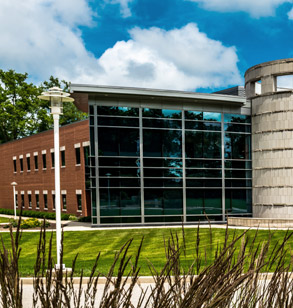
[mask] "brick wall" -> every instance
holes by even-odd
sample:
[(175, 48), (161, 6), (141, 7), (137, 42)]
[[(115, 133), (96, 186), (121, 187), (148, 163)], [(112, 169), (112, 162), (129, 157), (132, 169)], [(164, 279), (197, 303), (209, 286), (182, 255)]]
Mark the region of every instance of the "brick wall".
[[(29, 195), (31, 195), (31, 209), (50, 212), (54, 211), (53, 207), (54, 181), (54, 169), (52, 166), (51, 153), (54, 149), (53, 130), (49, 130), (35, 135), (1, 145), (0, 146), (0, 208), (13, 208), (13, 188), (11, 185), (12, 181), (17, 183), (16, 189), (18, 198), (18, 209), (21, 205), (21, 194), (24, 194), (24, 209), (29, 210)], [(65, 167), (61, 167), (60, 173), (61, 177), (61, 191), (66, 192), (66, 197), (67, 209), (61, 211), (64, 213), (76, 214), (78, 216), (86, 216), (90, 215), (90, 202), (89, 193), (85, 188), (85, 177), (84, 148), (89, 140), (89, 127), (88, 120), (83, 121), (60, 127), (60, 148), (65, 147)], [(80, 165), (76, 165), (76, 152), (75, 147), (80, 147)], [(82, 211), (78, 211), (77, 200), (77, 194), (81, 193)], [(42, 154), (46, 153), (46, 169), (43, 165)], [(47, 194), (47, 199), (48, 209), (45, 209), (44, 198), (44, 194)], [(38, 156), (38, 170), (35, 169), (35, 156)], [(39, 209), (37, 209), (36, 200), (36, 194), (39, 194)], [(28, 155), (30, 158), (30, 171), (28, 170), (27, 159)], [(23, 156), (23, 171), (21, 171), (20, 160)], [(16, 172), (14, 172), (14, 158), (16, 162)]]

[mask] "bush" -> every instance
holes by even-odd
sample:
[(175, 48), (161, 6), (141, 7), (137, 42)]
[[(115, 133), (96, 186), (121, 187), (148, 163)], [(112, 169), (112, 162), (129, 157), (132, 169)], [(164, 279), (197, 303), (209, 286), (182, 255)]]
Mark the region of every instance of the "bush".
[(78, 218), (74, 215), (70, 215), (69, 218), (69, 220), (74, 221), (78, 220), (76, 219)]
[[(22, 213), (22, 217), (29, 217), (42, 218), (55, 220), (56, 215), (54, 214), (56, 213), (44, 212), (29, 210), (23, 210)], [(14, 215), (14, 210), (12, 209), (6, 209), (0, 208), (0, 214), (13, 215)], [(69, 220), (69, 217), (75, 215), (65, 214), (62, 213), (61, 216), (61, 220)], [(17, 215), (20, 215), (21, 210), (17, 210)]]
[[(20, 226), (21, 229), (27, 229), (40, 227), (44, 224), (41, 221), (35, 218), (29, 218), (27, 219), (22, 219)], [(14, 219), (10, 219), (9, 222), (9, 224), (5, 225), (4, 228), (8, 228), (10, 224), (13, 227), (17, 227), (18, 225), (18, 221)], [(50, 226), (50, 224), (49, 222), (45, 220), (45, 226), (48, 227)]]
[(82, 217), (79, 217), (78, 220), (80, 222), (91, 222), (91, 216), (86, 216)]

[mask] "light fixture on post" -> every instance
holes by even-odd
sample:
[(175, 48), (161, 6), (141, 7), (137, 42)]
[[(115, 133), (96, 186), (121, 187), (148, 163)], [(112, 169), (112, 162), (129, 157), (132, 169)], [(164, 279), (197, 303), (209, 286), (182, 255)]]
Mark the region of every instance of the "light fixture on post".
[(13, 187), (13, 193), (14, 207), (14, 218), (16, 221), (16, 199), (15, 188), (17, 184), (16, 182), (12, 182), (11, 184)]
[(56, 269), (65, 269), (65, 265), (61, 264), (61, 205), (60, 198), (61, 200), (60, 175), (60, 159), (59, 130), (59, 118), (62, 113), (63, 109), (63, 102), (72, 102), (75, 100), (69, 96), (71, 94), (63, 92), (59, 87), (53, 87), (48, 90), (48, 92), (43, 92), (41, 96), (38, 96), (39, 99), (50, 101), (51, 104), (50, 109), (53, 116), (54, 122), (54, 148), (55, 170), (55, 201), (56, 223), (56, 236), (57, 256), (57, 260)]

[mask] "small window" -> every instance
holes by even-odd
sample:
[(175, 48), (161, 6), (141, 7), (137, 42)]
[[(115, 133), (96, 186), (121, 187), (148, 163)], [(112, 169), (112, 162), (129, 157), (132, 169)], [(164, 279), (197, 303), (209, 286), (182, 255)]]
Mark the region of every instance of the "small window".
[(25, 207), (25, 203), (24, 194), (21, 194), (21, 207), (24, 208)]
[(35, 196), (36, 204), (36, 208), (39, 209), (39, 194), (36, 194)]
[(42, 195), (44, 196), (44, 209), (48, 209), (48, 201), (47, 194)]
[(77, 209), (78, 211), (82, 211), (82, 201), (81, 194), (78, 194), (76, 195), (77, 199)]
[(66, 210), (67, 208), (66, 198), (66, 194), (62, 194), (62, 200), (63, 210)]
[(56, 167), (55, 166), (55, 156), (54, 152), (51, 152), (51, 160), (52, 168)]
[(35, 156), (34, 157), (35, 170), (38, 170), (38, 156), (37, 155)]
[(80, 165), (81, 164), (80, 153), (80, 147), (76, 147), (78, 148), (75, 148), (76, 161), (76, 165)]
[(15, 197), (16, 208), (18, 208), (18, 195), (16, 192)]
[(42, 154), (43, 168), (44, 169), (48, 168), (47, 167), (46, 162), (46, 154)]
[(55, 205), (56, 199), (55, 198), (55, 194), (52, 194), (52, 206), (55, 211)]
[(85, 166), (89, 166), (89, 146), (87, 146), (83, 148), (84, 150), (84, 160)]
[(23, 158), (20, 158), (20, 171), (23, 172)]
[(30, 171), (31, 169), (30, 161), (30, 157), (28, 157), (26, 158), (27, 162), (27, 171)]
[(61, 153), (61, 166), (64, 167), (65, 167), (65, 150), (62, 150)]
[(17, 165), (16, 160), (13, 160), (13, 165), (14, 171), (16, 174), (17, 170)]
[(29, 208), (32, 208), (32, 199), (31, 194), (28, 194), (28, 202)]

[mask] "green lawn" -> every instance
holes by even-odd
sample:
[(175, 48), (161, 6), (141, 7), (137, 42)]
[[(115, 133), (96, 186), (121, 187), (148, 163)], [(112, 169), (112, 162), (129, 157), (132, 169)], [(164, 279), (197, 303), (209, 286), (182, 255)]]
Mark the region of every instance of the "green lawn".
[[(165, 258), (164, 239), (168, 238), (171, 230), (178, 233), (180, 240), (182, 237), (182, 231), (179, 227), (178, 229), (151, 229), (113, 230), (98, 230), (78, 232), (64, 232), (64, 262), (67, 267), (71, 267), (71, 263), (75, 255), (78, 253), (78, 257), (76, 267), (78, 271), (85, 269), (84, 275), (89, 275), (92, 266), (95, 259), (99, 252), (101, 252), (101, 256), (98, 268), (102, 273), (106, 273), (113, 261), (114, 255), (127, 240), (133, 238), (134, 240), (130, 250), (130, 255), (134, 255), (143, 236), (144, 238), (143, 248), (140, 259), (141, 270), (140, 275), (151, 275), (148, 266), (150, 261), (158, 269), (162, 268), (164, 264)], [(39, 232), (23, 232), (21, 240), (21, 247), (20, 270), (22, 276), (29, 276), (33, 274), (33, 267), (35, 262), (37, 246), (39, 236)], [(210, 232), (208, 228), (200, 228), (200, 245), (203, 261), (209, 264), (212, 260), (217, 246), (224, 243), (225, 229), (212, 229), (212, 244), (210, 237)], [(182, 265), (187, 267), (194, 261), (196, 240), (197, 228), (185, 228), (186, 246), (186, 256), (182, 255)], [(271, 249), (273, 249), (274, 244), (282, 241), (286, 231), (272, 231), (272, 240)], [(265, 241), (269, 235), (269, 231), (259, 230), (257, 238), (257, 243)], [(5, 243), (9, 246), (9, 233), (1, 233)], [(252, 239), (256, 231), (251, 229), (247, 236)], [(293, 236), (287, 246), (288, 249), (293, 245)], [(235, 230), (231, 229), (230, 228), (229, 233), (231, 239)], [(236, 234), (241, 234), (243, 230), (236, 230)], [(52, 247), (55, 253), (55, 240)], [(287, 263), (290, 259), (290, 253), (288, 253)], [(50, 231), (47, 235), (49, 239)]]
[(9, 221), (11, 218), (4, 217), (0, 217), (0, 223), (5, 223), (9, 222)]

